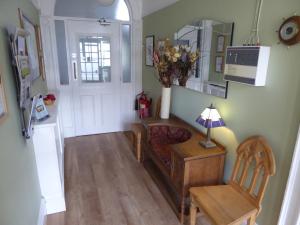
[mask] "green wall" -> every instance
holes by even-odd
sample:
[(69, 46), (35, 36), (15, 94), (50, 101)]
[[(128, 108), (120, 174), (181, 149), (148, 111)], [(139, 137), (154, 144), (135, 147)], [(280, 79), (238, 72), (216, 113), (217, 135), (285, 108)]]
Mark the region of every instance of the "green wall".
[[(4, 122), (0, 124), (0, 225), (35, 225), (37, 221), (41, 197), (37, 174), (33, 148), (31, 141), (26, 142), (22, 137), (17, 104), (13, 77), (10, 64), (9, 53), (7, 42), (7, 37), (5, 31), (5, 27), (14, 25), (19, 25), (18, 14), (17, 8), (21, 8), (26, 15), (34, 22), (38, 23), (38, 13), (29, 0), (0, 0), (0, 7), (0, 69), (2, 67), (4, 83), (8, 104), (9, 112), (9, 116)], [(47, 88), (45, 83), (40, 79), (34, 82), (33, 93), (41, 92), (45, 92)]]
[[(272, 46), (268, 72), (267, 83), (265, 87), (253, 87), (231, 82), (229, 86), (228, 99), (223, 99), (203, 94), (179, 87), (172, 87), (172, 112), (203, 131), (202, 127), (196, 125), (195, 120), (202, 110), (211, 103), (215, 104), (227, 124), (227, 128), (217, 128), (212, 131), (212, 136), (225, 145), (228, 151), (225, 170), (225, 180), (228, 180), (236, 156), (235, 151), (239, 143), (249, 136), (259, 134), (265, 136), (273, 149), (276, 160), (277, 168), (276, 175), (271, 178), (263, 203), (263, 209), (257, 221), (259, 225), (276, 225), (288, 175), (300, 120), (300, 106), (299, 102), (300, 92), (300, 65), (299, 61), (300, 49), (300, 44), (294, 46), (289, 49), (282, 45), (277, 44), (278, 40), (276, 31), (279, 27), (283, 17), (291, 16), (296, 12), (300, 12), (300, 0), (267, 0), (263, 4), (260, 30), (261, 44)], [(241, 45), (247, 37), (250, 30), (255, 10), (255, 0), (242, 1), (238, 0), (182, 0), (171, 6), (144, 18), (144, 36), (154, 34), (157, 38), (172, 37), (176, 30), (196, 19), (206, 18), (235, 23), (233, 45)], [(143, 88), (155, 98), (161, 94), (161, 87), (155, 78), (153, 68), (143, 66)]]

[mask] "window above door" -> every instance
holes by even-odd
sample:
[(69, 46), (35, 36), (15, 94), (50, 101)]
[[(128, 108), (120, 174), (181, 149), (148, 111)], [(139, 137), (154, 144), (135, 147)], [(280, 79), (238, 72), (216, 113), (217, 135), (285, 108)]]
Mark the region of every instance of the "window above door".
[(125, 1), (126, 0), (116, 0), (112, 1), (112, 4), (108, 5), (98, 0), (80, 1), (82, 0), (60, 0), (56, 2), (54, 14), (55, 16), (68, 17), (90, 18), (94, 18), (98, 19), (103, 17), (110, 20), (130, 21), (130, 15), (129, 10)]

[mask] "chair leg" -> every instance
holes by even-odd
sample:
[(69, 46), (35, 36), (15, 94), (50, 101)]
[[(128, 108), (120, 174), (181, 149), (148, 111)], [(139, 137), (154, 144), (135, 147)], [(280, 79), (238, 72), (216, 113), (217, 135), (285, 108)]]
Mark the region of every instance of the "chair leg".
[(196, 225), (196, 220), (197, 208), (191, 201), (190, 212), (190, 225)]
[(255, 225), (256, 215), (253, 215), (248, 219), (247, 224), (248, 225)]

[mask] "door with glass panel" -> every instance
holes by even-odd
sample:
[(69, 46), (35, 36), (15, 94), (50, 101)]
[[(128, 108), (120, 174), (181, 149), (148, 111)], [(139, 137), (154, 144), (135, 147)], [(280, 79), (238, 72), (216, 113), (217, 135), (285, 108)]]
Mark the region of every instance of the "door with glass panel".
[(108, 26), (100, 26), (98, 22), (78, 21), (68, 21), (67, 26), (69, 45), (69, 58), (70, 70), (73, 77), (71, 83), (73, 91), (75, 126), (75, 132), (76, 136), (121, 131), (120, 116), (120, 73), (121, 69), (120, 62), (120, 29), (118, 23), (112, 23)]

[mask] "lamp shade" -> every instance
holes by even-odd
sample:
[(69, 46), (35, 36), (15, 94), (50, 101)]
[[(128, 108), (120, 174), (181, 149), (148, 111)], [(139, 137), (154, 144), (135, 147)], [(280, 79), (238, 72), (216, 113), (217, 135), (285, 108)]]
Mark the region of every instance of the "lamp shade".
[(211, 107), (206, 108), (196, 120), (197, 123), (205, 127), (206, 128), (212, 128), (225, 126), (225, 124), (223, 120), (218, 112), (216, 108), (213, 107), (213, 105), (209, 106)]

